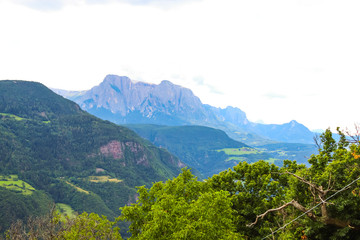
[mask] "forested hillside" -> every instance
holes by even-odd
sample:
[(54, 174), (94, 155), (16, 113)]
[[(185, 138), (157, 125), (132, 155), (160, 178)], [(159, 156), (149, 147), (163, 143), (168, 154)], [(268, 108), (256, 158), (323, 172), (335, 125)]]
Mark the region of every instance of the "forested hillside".
[[(76, 211), (80, 213), (86, 211), (105, 215), (111, 218), (120, 215), (119, 208), (136, 200), (136, 191), (135, 186), (145, 185), (149, 186), (152, 182), (164, 180), (176, 176), (184, 165), (176, 158), (163, 149), (158, 148), (141, 138), (129, 129), (99, 119), (83, 111), (74, 103), (57, 95), (43, 85), (34, 82), (12, 81), (0, 81), (0, 176), (4, 180), (0, 187), (0, 206), (7, 211), (1, 210), (0, 221), (3, 225), (0, 231), (4, 231), (10, 221), (16, 216), (23, 219), (34, 213), (38, 208), (38, 213), (43, 212), (44, 204), (48, 208), (48, 202), (63, 203), (69, 205)], [(24, 190), (28, 183), (34, 190), (25, 195), (21, 188), (17, 189), (12, 188), (20, 182), (11, 182), (10, 174), (15, 176), (24, 183)], [(9, 203), (14, 206), (10, 208)]]
[(201, 126), (171, 126), (149, 125), (125, 125), (143, 137), (147, 139), (157, 146), (165, 148), (178, 157), (188, 166), (197, 170), (205, 177), (209, 177), (222, 171), (235, 166), (238, 162), (245, 161), (249, 163), (255, 162), (259, 160), (276, 161), (277, 165), (282, 165), (282, 161), (274, 159), (271, 155), (265, 152), (257, 150), (242, 143), (229, 138), (225, 132), (217, 129)]

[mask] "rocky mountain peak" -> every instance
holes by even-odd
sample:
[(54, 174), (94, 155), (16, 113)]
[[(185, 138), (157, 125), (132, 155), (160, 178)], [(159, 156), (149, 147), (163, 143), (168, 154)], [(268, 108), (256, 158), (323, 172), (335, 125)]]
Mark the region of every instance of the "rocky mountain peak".
[(126, 123), (138, 124), (145, 123), (165, 125), (198, 125), (209, 126), (219, 128), (224, 130), (233, 137), (242, 141), (249, 138), (257, 144), (261, 141), (261, 137), (278, 141), (297, 142), (308, 143), (312, 141), (312, 133), (304, 126), (294, 120), (288, 123), (282, 125), (253, 123), (248, 120), (246, 114), (241, 109), (229, 106), (223, 109), (204, 104), (200, 100), (190, 89), (174, 84), (168, 80), (164, 80), (159, 84), (151, 84), (143, 82), (136, 82), (125, 76), (107, 75), (101, 84), (80, 95), (65, 96), (79, 104), (81, 108), (101, 118), (122, 124)]
[(107, 75), (104, 80), (98, 87), (104, 88), (109, 87), (114, 88), (112, 89), (118, 92), (121, 90), (119, 89), (128, 89), (131, 87), (132, 83), (131, 79), (125, 76)]
[(161, 81), (160, 85), (165, 85), (171, 86), (175, 85), (171, 82), (167, 80), (162, 80), (164, 81)]
[(138, 118), (148, 119), (163, 124), (165, 120), (169, 124), (179, 124), (187, 121), (195, 116), (201, 120), (206, 120), (206, 115), (204, 107), (199, 98), (195, 96), (191, 90), (174, 84), (167, 80), (163, 80), (159, 85), (142, 82), (136, 82), (125, 76), (107, 75), (102, 83), (86, 92), (79, 97), (72, 99), (78, 103), (82, 109), (96, 115), (101, 115), (105, 114), (109, 115), (114, 114), (123, 119), (118, 122), (128, 122), (127, 118)]

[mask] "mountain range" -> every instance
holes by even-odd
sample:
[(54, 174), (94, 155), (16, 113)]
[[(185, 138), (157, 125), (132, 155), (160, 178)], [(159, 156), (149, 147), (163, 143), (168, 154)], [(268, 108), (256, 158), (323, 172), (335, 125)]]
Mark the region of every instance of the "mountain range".
[(191, 90), (174, 84), (169, 81), (164, 80), (159, 85), (133, 81), (126, 76), (107, 75), (101, 84), (86, 91), (69, 91), (52, 89), (57, 93), (65, 97), (78, 103), (81, 108), (96, 116), (113, 122), (119, 124), (151, 124), (177, 126), (180, 125), (198, 125), (211, 127), (223, 130), (231, 137), (236, 140), (243, 142), (249, 145), (256, 146), (278, 142), (297, 143), (314, 144), (313, 139), (314, 133), (303, 125), (294, 120), (288, 123), (282, 124), (262, 124), (249, 121), (246, 116), (245, 112), (237, 108), (229, 106), (223, 109), (204, 104), (201, 101)]

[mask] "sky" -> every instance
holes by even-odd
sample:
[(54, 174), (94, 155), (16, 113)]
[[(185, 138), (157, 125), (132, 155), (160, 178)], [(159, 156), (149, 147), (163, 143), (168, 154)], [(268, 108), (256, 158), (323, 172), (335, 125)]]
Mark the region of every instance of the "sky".
[(37, 81), (49, 87), (70, 90), (86, 90), (101, 83), (107, 74), (127, 76), (134, 80), (158, 84), (164, 79), (190, 89), (206, 104), (223, 108), (227, 106), (237, 107), (244, 111), (250, 121), (280, 124), (295, 120), (311, 129), (342, 128), (351, 128), (360, 121), (360, 112), (358, 108), (360, 79), (360, 1), (354, 0), (174, 0), (0, 0), (0, 80), (11, 79)]

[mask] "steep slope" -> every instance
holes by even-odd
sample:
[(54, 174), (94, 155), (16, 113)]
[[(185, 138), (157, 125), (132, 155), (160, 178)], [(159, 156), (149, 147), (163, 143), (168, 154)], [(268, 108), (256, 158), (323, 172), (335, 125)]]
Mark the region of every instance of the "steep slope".
[(184, 165), (179, 160), (164, 149), (159, 149), (147, 141), (142, 139), (131, 130), (97, 118), (80, 109), (78, 105), (58, 95), (39, 83), (19, 81), (0, 81), (0, 176), (15, 174), (22, 180), (28, 183), (36, 189), (47, 193), (55, 202), (68, 204), (78, 212), (87, 211), (106, 215), (110, 217), (118, 216), (120, 207), (136, 200), (136, 194), (135, 186), (148, 185), (155, 181), (163, 180), (176, 176)]
[(262, 145), (282, 141), (296, 143), (313, 143), (312, 132), (304, 126), (295, 122), (291, 122), (287, 124), (277, 125), (258, 124), (250, 122), (247, 118), (245, 113), (238, 108), (230, 107), (223, 109), (202, 104), (199, 98), (194, 95), (191, 90), (175, 85), (168, 81), (163, 81), (158, 85), (139, 82), (133, 82), (129, 78), (112, 75), (108, 75), (101, 84), (87, 91), (79, 92), (68, 92), (61, 90), (53, 90), (56, 92), (76, 102), (85, 110), (101, 118), (120, 124), (152, 124), (176, 126), (183, 125), (199, 125), (217, 128), (223, 130), (232, 138), (250, 145)]
[[(211, 176), (229, 168), (231, 168), (238, 163), (241, 158), (241, 161), (253, 162), (261, 159), (265, 160), (271, 158), (271, 155), (263, 152), (260, 152), (242, 143), (229, 138), (226, 133), (220, 130), (212, 128), (200, 126), (171, 126), (149, 125), (125, 125), (136, 132), (141, 136), (147, 139), (156, 145), (167, 149), (172, 153), (180, 158), (185, 164), (198, 170), (205, 177)], [(242, 149), (246, 151), (241, 157), (238, 151), (236, 158), (230, 154), (225, 154), (230, 151), (223, 150), (226, 149)]]

